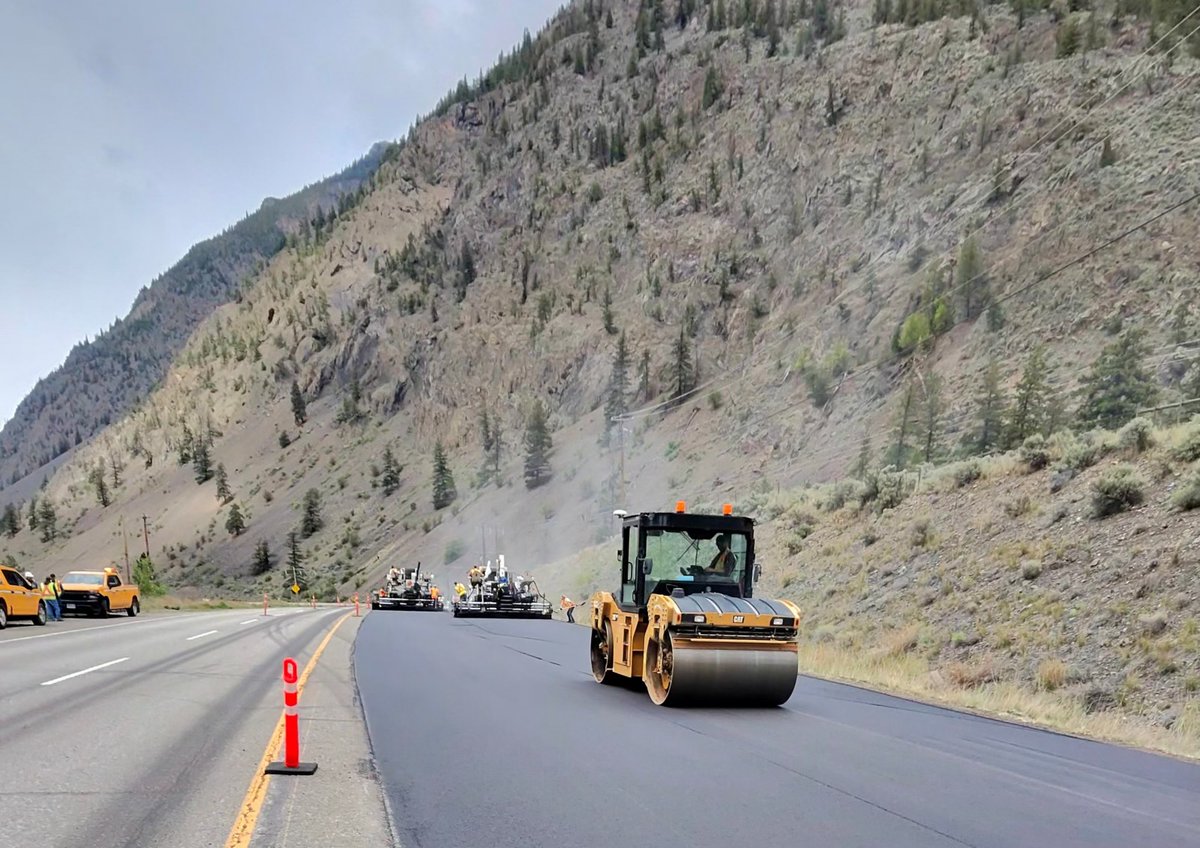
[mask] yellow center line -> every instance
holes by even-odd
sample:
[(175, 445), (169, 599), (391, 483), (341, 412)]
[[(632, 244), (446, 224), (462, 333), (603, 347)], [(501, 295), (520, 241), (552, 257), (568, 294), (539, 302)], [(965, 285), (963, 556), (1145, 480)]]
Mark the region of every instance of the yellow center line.
[[(239, 812), (225, 844), (225, 848), (247, 848), (250, 844), (258, 818), (265, 800), (271, 777), (264, 772), (267, 766), (274, 761), (283, 739), (284, 729), (284, 716), (282, 711), (241, 805)], [(298, 681), (298, 691), (302, 692), (322, 653), (339, 627), (352, 613), (346, 612), (329, 630), (307, 663)]]

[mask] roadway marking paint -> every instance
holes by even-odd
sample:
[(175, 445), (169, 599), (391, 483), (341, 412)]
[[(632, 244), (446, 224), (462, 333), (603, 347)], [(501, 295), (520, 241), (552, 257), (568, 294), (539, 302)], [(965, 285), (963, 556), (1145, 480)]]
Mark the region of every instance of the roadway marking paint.
[[(285, 715), (281, 713), (254, 777), (251, 782), (225, 844), (225, 848), (245, 848), (250, 844), (259, 815), (265, 801), (271, 778), (264, 771), (273, 760), (283, 740)], [(302, 693), (308, 679), (323, 652), (337, 630), (352, 614), (349, 610), (337, 620), (320, 643), (306, 665), (297, 683), (298, 692)]]
[(241, 625), (256, 623), (257, 619), (250, 619), (240, 622)]
[(203, 633), (192, 636), (191, 637), (187, 637), (186, 641), (190, 641), (210, 635), (214, 634), (218, 632), (218, 630), (211, 630)]
[(41, 683), (42, 686), (48, 686), (95, 671), (121, 663), (131, 658), (125, 657), (94, 666)]
[(185, 619), (210, 614), (208, 613), (195, 613), (177, 618), (144, 619), (75, 629), (10, 639), (0, 639), (0, 646), (11, 643), (35, 639), (41, 639), (76, 634), (90, 633), (95, 631), (138, 624), (161, 624), (179, 621)]

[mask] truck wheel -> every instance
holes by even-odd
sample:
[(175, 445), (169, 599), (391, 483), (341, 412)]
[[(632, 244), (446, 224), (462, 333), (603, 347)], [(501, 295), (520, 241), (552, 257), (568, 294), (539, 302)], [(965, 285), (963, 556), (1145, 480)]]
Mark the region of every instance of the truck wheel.
[(108, 618), (110, 615), (110, 603), (108, 598), (101, 598), (100, 608), (98, 615), (102, 618)]
[(44, 626), (47, 622), (47, 612), (45, 603), (39, 601), (37, 614), (34, 620), (34, 624), (38, 626)]
[(0, 602), (0, 631), (6, 628), (8, 623), (6, 607), (3, 602)]
[(140, 606), (137, 597), (134, 597), (129, 608), (128, 607), (127, 613), (129, 617), (136, 617), (140, 611)]

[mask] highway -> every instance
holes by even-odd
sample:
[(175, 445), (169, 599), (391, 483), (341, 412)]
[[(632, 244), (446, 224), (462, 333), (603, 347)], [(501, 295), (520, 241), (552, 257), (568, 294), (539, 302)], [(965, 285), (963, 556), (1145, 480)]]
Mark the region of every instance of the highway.
[(302, 666), (344, 609), (274, 609), (265, 618), (260, 610), (145, 615), (97, 620), (73, 619), (43, 627), (11, 625), (0, 637), (0, 846), (49, 848), (112, 848), (123, 846), (187, 848), (224, 845), (232, 823), (281, 713), (280, 665), (284, 656), (294, 656)]
[(786, 706), (770, 710), (671, 709), (654, 706), (643, 692), (594, 684), (588, 668), (588, 631), (559, 622), (455, 619), (445, 613), (375, 612), (362, 623), (355, 648), (355, 670), (375, 756), (401, 845), (423, 848), (642, 845), (658, 848), (705, 848), (719, 845), (962, 848), (1102, 846), (1200, 846), (1200, 766), (920, 704), (804, 677)]

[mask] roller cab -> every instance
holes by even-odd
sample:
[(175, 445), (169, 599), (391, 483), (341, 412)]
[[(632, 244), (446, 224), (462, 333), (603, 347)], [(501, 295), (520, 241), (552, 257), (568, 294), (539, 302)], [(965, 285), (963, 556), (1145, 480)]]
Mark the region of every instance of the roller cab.
[(722, 515), (689, 514), (681, 502), (675, 512), (621, 513), (622, 535), (618, 558), (622, 571), (619, 591), (596, 593), (591, 604), (591, 666), (596, 681), (606, 684), (642, 681), (653, 702), (661, 705), (716, 704), (771, 706), (782, 704), (792, 695), (797, 679), (797, 639), (801, 611), (791, 602), (754, 597), (753, 589), (760, 572), (754, 561), (754, 520), (735, 515), (727, 504)]

